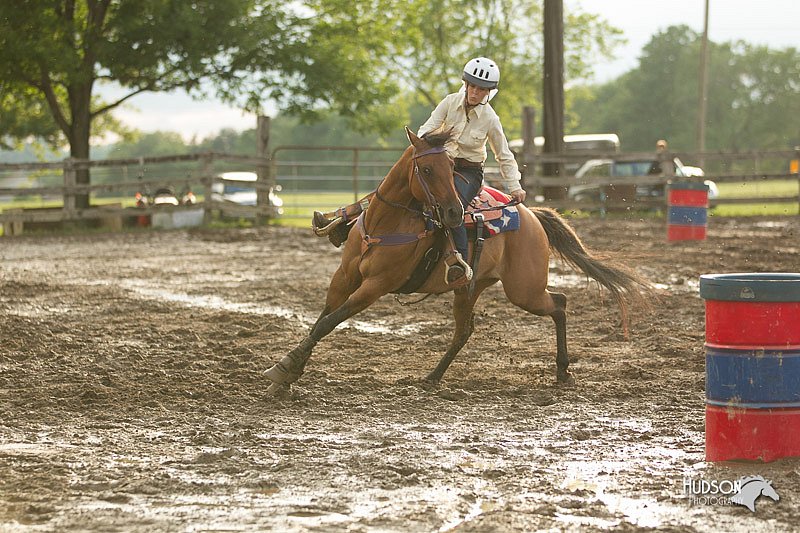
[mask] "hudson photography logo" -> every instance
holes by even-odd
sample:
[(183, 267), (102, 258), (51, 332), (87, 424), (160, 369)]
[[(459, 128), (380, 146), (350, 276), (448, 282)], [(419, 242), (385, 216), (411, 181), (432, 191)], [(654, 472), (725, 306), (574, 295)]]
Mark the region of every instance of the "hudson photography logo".
[(700, 505), (723, 506), (740, 505), (746, 507), (752, 512), (756, 511), (756, 501), (760, 496), (765, 496), (775, 501), (781, 499), (770, 481), (765, 479), (761, 476), (749, 476), (734, 480), (727, 480), (699, 479), (683, 478), (683, 494), (689, 499), (690, 505)]

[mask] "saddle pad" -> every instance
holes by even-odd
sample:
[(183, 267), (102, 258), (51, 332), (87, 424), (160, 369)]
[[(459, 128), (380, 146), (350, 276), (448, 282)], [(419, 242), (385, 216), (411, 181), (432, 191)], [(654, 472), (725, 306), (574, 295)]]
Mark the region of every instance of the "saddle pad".
[[(484, 218), (484, 225), (490, 236), (496, 235), (503, 232), (519, 230), (519, 213), (516, 206), (510, 206), (481, 212)], [(511, 197), (496, 189), (488, 186), (483, 186), (476, 197), (471, 201), (465, 212), (465, 226), (469, 229), (474, 229), (475, 225), (473, 215), (474, 209), (483, 209), (502, 206), (510, 201)]]

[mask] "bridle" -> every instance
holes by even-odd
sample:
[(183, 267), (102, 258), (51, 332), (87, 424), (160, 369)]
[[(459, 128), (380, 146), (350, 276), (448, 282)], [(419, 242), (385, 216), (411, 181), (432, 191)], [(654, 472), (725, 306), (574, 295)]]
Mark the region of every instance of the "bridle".
[(380, 235), (370, 235), (366, 230), (364, 212), (359, 216), (355, 224), (362, 237), (361, 244), (361, 258), (372, 246), (394, 246), (414, 243), (432, 236), (446, 227), (443, 221), (442, 209), (419, 169), (418, 159), (427, 155), (441, 154), (447, 150), (442, 146), (437, 146), (417, 154), (415, 146), (412, 157), (413, 167), (408, 179), (410, 187), (415, 176), (425, 194), (426, 200), (424, 209), (417, 209), (386, 199), (380, 192), (380, 185), (376, 190), (376, 198), (389, 206), (407, 211), (416, 217), (423, 218), (426, 227), (419, 233), (395, 233)]
[(416, 153), (416, 146), (412, 157), (413, 166), (409, 181), (409, 187), (411, 187), (411, 180), (416, 177), (426, 197), (425, 205), (429, 207), (430, 211), (420, 210), (409, 207), (405, 205), (390, 201), (383, 197), (378, 187), (376, 191), (376, 198), (390, 206), (408, 211), (415, 216), (423, 218), (428, 222), (439, 228), (444, 228), (442, 209), (436, 198), (432, 193), (429, 186), (419, 170), (418, 159), (425, 156), (447, 152), (443, 146), (437, 146), (424, 151), (420, 153)]

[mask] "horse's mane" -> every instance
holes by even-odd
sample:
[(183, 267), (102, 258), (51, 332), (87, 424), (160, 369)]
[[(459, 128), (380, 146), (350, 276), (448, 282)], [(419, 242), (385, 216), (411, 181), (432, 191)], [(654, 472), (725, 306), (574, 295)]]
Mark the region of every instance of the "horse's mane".
[(432, 147), (437, 147), (444, 146), (445, 143), (450, 140), (452, 134), (452, 130), (448, 130), (441, 132), (429, 132), (423, 135), (421, 138)]
[(763, 476), (759, 475), (756, 475), (752, 476), (744, 477), (740, 479), (741, 485), (742, 486), (754, 481), (759, 481), (764, 482), (769, 484), (767, 481)]

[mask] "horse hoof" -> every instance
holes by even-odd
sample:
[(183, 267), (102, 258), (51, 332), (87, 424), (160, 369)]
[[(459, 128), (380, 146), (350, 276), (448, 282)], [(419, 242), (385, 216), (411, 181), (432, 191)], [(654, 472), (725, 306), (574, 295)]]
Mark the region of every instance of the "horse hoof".
[(281, 363), (277, 363), (265, 372), (266, 377), (275, 384), (284, 384), (288, 385), (297, 380), (300, 376), (300, 374), (289, 372)]
[(430, 375), (425, 378), (419, 382), (419, 386), (424, 390), (429, 391), (437, 390), (440, 386), (440, 378)]
[(291, 390), (289, 384), (276, 383), (274, 382), (270, 384), (267, 390), (267, 395), (274, 397), (278, 399), (288, 399), (291, 395)]
[(567, 371), (560, 372), (560, 370), (557, 374), (557, 381), (560, 386), (571, 387), (575, 385), (575, 377), (571, 372)]

